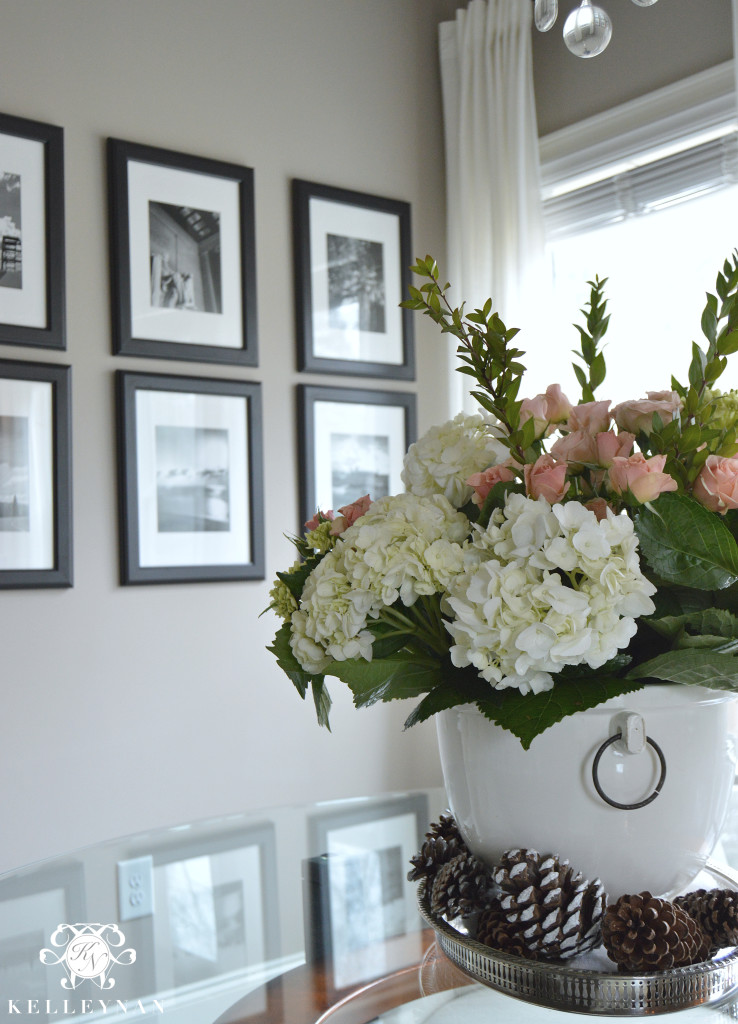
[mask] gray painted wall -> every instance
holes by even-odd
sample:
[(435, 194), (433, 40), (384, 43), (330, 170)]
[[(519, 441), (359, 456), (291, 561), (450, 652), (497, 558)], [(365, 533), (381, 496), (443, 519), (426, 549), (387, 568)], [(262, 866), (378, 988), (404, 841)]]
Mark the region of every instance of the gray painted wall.
[[(411, 202), (415, 251), (443, 255), (444, 197), (436, 25), (453, 6), (448, 0), (212, 0), (1, 0), (0, 71), (2, 111), (64, 126), (66, 151), (68, 352), (56, 354), (3, 345), (2, 357), (69, 363), (73, 369), (75, 587), (67, 591), (1, 592), (3, 698), (0, 719), (0, 870), (115, 835), (245, 809), (440, 783), (432, 725), (403, 735), (401, 725), (410, 707), (382, 707), (358, 714), (335, 683), (334, 732), (322, 731), (265, 649), (277, 619), (259, 614), (267, 604), (270, 582), (120, 588), (118, 584), (113, 372), (121, 368), (262, 381), (265, 412), (267, 576), (291, 564), (294, 554), (282, 534), (297, 529), (296, 384), (289, 182), (295, 176)], [(260, 367), (234, 371), (210, 365), (111, 356), (104, 149), (107, 135), (244, 164), (255, 168)], [(447, 406), (441, 340), (428, 320), (418, 320), (417, 335), (420, 429), (426, 429)], [(332, 378), (324, 383), (354, 385), (362, 381)]]

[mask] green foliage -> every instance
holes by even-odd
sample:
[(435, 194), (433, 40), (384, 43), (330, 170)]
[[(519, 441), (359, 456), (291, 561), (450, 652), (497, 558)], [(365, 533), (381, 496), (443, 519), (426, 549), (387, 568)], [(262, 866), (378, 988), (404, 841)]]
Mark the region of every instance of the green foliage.
[(586, 328), (578, 325), (574, 325), (580, 335), (580, 350), (573, 353), (584, 364), (584, 368), (576, 363), (572, 364), (575, 375), (582, 389), (582, 402), (594, 402), (594, 391), (604, 381), (606, 374), (606, 367), (604, 355), (599, 349), (600, 342), (607, 330), (610, 318), (606, 313), (607, 302), (604, 298), (604, 287), (607, 282), (607, 278), (601, 280), (596, 276), (594, 281), (587, 282), (590, 286), (590, 298), (586, 309), (580, 310), (586, 319)]
[(660, 579), (666, 582), (703, 590), (717, 590), (731, 585), (738, 580), (738, 545), (728, 529), (718, 516), (710, 512), (689, 496), (667, 493), (661, 495), (652, 506), (643, 508), (635, 518), (635, 529), (639, 540), (640, 552), (647, 563)]
[(322, 675), (315, 675), (305, 672), (295, 658), (289, 643), (289, 639), (291, 630), (289, 622), (285, 622), (278, 630), (273, 644), (267, 648), (276, 657), (278, 665), (292, 681), (303, 700), (305, 699), (308, 689), (312, 689), (318, 721), (320, 725), (330, 729), (328, 718), (331, 704), (330, 698)]

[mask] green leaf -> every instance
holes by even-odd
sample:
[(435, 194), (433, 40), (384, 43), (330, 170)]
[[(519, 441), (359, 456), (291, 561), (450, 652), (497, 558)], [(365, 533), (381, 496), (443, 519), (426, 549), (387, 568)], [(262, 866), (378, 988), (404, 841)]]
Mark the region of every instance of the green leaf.
[(641, 553), (654, 572), (665, 581), (703, 590), (721, 589), (738, 581), (738, 545), (728, 529), (717, 515), (707, 510), (691, 497), (674, 493), (661, 494), (651, 507), (643, 507), (635, 519), (635, 529), (639, 539)]
[(348, 685), (354, 696), (354, 703), (357, 708), (371, 705), (377, 702), (416, 697), (430, 691), (440, 683), (443, 677), (442, 667), (438, 659), (424, 659), (414, 652), (401, 652), (380, 661), (367, 661), (357, 658), (331, 664), (329, 673)]
[(291, 572), (279, 572), (276, 574), (278, 579), (285, 583), (295, 600), (299, 602), (306, 580), (310, 574), (323, 558), (325, 553), (318, 553), (306, 559), (299, 568)]
[(396, 626), (381, 619), (370, 620), (366, 627), (373, 635), (375, 639), (372, 645), (372, 657), (373, 661), (388, 659), (401, 650), (416, 638), (411, 634), (398, 631)]
[(694, 649), (683, 649), (670, 651), (639, 665), (628, 673), (628, 679), (655, 679), (687, 685), (698, 685), (715, 689), (738, 690), (738, 658), (730, 654)]
[[(275, 655), (278, 665), (292, 681), (301, 696), (304, 700), (308, 689), (312, 684), (314, 696), (316, 684), (320, 693), (323, 681), (323, 675), (312, 675), (304, 670), (296, 659), (289, 644), (289, 639), (291, 632), (291, 626), (289, 622), (284, 622), (276, 633), (274, 643), (266, 649)], [(330, 706), (330, 699), (326, 692), (321, 701), (325, 714), (325, 722), (320, 721), (322, 712), (318, 707), (316, 698), (316, 707), (319, 723), (327, 725), (327, 713)]]
[(426, 696), (414, 709), (405, 722), (405, 729), (428, 719), (436, 713), (472, 702), (476, 696), (481, 698), (489, 694), (495, 695), (488, 684), (483, 681), (473, 669), (468, 672), (459, 672), (451, 674), (447, 674), (443, 681)]
[(332, 705), (332, 701), (327, 690), (323, 677), (315, 677), (312, 682), (312, 690), (318, 723), (330, 732), (329, 715), (330, 709)]
[(551, 726), (573, 713), (589, 709), (615, 696), (640, 689), (642, 684), (628, 679), (591, 674), (572, 679), (556, 678), (553, 689), (543, 693), (522, 695), (519, 690), (509, 689), (494, 693), (495, 699), (483, 699), (475, 701), (481, 712), (492, 721), (511, 732), (519, 738), (524, 749), (528, 749), (535, 738)]

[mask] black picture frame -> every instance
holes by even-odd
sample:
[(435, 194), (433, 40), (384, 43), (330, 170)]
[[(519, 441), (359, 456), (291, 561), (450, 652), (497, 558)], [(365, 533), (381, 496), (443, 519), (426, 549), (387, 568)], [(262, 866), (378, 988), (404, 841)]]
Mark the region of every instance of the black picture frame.
[[(415, 393), (395, 391), (310, 385), (297, 385), (300, 506), (301, 525), (311, 518), (319, 507), (324, 512), (337, 509), (369, 493), (372, 500), (405, 490), (400, 478), (404, 454), (417, 437), (417, 401)], [(356, 447), (365, 448), (366, 468), (362, 475), (361, 465), (348, 479), (336, 480), (336, 463), (343, 447), (351, 450), (351, 438), (356, 438)], [(343, 423), (349, 424), (348, 433), (343, 433)], [(372, 494), (372, 479), (376, 485)], [(332, 496), (327, 500), (329, 488)]]
[(61, 365), (0, 359), (0, 446), (3, 460), (14, 469), (0, 486), (0, 552), (0, 589), (70, 587), (73, 583), (72, 525), (71, 386), (71, 367)]
[(66, 349), (65, 303), (64, 140), (62, 127), (0, 113), (0, 217), (4, 225), (0, 239), (0, 343), (62, 350)]
[[(261, 384), (252, 382), (117, 371), (120, 537), (120, 572), (122, 585), (264, 579), (263, 450)], [(210, 460), (226, 459), (225, 468)]]
[(251, 366), (258, 364), (256, 293), (254, 174), (249, 167), (111, 138), (107, 141), (113, 350), (114, 354)]
[[(292, 188), (296, 323), (299, 371), (410, 380), (415, 379), (414, 324), (411, 310), (398, 308), (411, 282), (411, 208), (409, 203), (294, 178)], [(373, 274), (377, 280), (373, 298), (365, 287), (357, 296), (355, 268), (364, 282)]]

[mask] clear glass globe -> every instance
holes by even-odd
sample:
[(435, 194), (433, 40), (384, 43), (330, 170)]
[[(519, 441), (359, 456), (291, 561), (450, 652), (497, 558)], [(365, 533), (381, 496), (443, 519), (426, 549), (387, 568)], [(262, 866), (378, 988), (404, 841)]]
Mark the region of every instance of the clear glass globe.
[(592, 5), (590, 0), (582, 0), (581, 5), (570, 13), (564, 25), (563, 35), (566, 46), (574, 55), (583, 58), (590, 58), (602, 53), (609, 43), (612, 35), (612, 24), (610, 18), (602, 8)]
[(546, 32), (550, 30), (556, 22), (558, 14), (558, 0), (535, 0), (534, 9), (534, 19), (536, 28), (542, 32)]
[(654, 5), (658, 0), (632, 0), (633, 3), (640, 7), (648, 7)]

